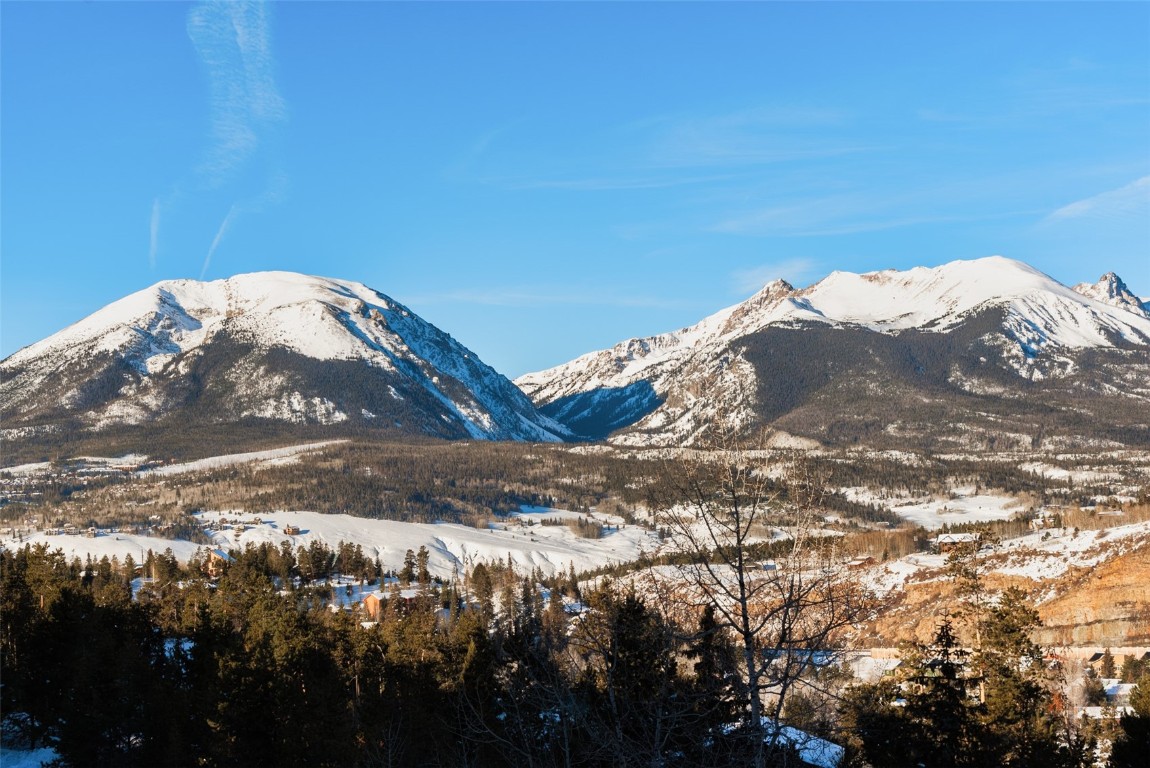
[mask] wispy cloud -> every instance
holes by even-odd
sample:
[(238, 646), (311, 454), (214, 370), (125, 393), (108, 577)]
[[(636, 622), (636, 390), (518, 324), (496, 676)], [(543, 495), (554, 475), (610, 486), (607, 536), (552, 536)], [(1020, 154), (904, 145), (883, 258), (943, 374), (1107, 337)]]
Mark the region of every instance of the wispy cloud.
[(166, 219), (175, 208), (174, 201), (208, 193), (232, 198), (231, 206), (213, 238), (201, 265), (202, 278), (226, 235), (241, 214), (258, 211), (281, 199), (287, 187), (287, 178), (274, 151), (274, 132), (287, 118), (287, 107), (276, 86), (268, 3), (251, 0), (207, 0), (194, 6), (187, 14), (187, 33), (201, 63), (208, 84), (210, 119), (208, 143), (198, 163), (191, 169), (190, 177), (175, 185), (169, 196), (154, 200), (150, 225), (149, 264), (154, 269), (159, 254), (161, 211)]
[(759, 291), (768, 283), (781, 278), (794, 285), (802, 285), (818, 274), (819, 264), (815, 260), (807, 258), (793, 258), (768, 263), (755, 267), (733, 272), (731, 276), (733, 292), (742, 295)]
[(208, 77), (211, 108), (211, 143), (198, 170), (210, 185), (223, 184), (254, 155), (268, 129), (286, 119), (286, 106), (276, 87), (267, 5), (263, 2), (211, 0), (193, 8), (188, 14), (187, 31)]
[[(513, 126), (506, 126), (481, 136), (459, 162), (448, 168), (449, 173), (462, 176), (465, 171), (472, 181), (506, 189), (597, 191), (659, 189), (716, 184), (763, 172), (763, 166), (794, 161), (806, 161), (872, 151), (878, 147), (841, 135), (849, 116), (835, 110), (803, 107), (771, 106), (718, 114), (694, 115), (659, 115), (602, 130), (610, 136), (609, 151), (594, 143), (588, 146), (574, 138), (561, 154), (552, 150), (531, 154), (531, 123), (522, 120), (515, 123), (518, 140), (495, 142)], [(477, 169), (482, 158), (486, 171)]]
[(651, 160), (660, 167), (761, 165), (829, 157), (873, 151), (876, 147), (835, 137), (835, 132), (847, 119), (846, 115), (835, 110), (788, 107), (769, 107), (695, 118), (668, 120), (655, 126)]
[(765, 209), (745, 215), (724, 220), (711, 227), (712, 231), (731, 234), (759, 236), (807, 237), (844, 235), (880, 231), (924, 224), (981, 220), (985, 217), (941, 215), (899, 216), (886, 213), (864, 214), (846, 214), (836, 216), (829, 212), (821, 216), (800, 206), (784, 206)]
[(223, 220), (214, 237), (206, 255), (200, 272), (199, 279), (203, 280), (206, 273), (210, 266), (212, 258), (219, 246), (236, 215), (238, 210), (237, 205), (233, 204)]
[(1048, 223), (1082, 218), (1101, 219), (1124, 219), (1150, 216), (1150, 176), (1144, 176), (1128, 184), (1063, 206), (1049, 214), (1044, 221)]

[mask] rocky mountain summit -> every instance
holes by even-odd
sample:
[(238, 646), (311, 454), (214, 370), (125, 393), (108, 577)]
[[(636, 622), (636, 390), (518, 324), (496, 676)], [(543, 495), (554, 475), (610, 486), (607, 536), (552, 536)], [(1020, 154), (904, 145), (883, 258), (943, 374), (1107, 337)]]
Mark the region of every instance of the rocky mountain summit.
[(1048, 431), (1088, 439), (1113, 430), (1116, 414), (1126, 413), (1117, 443), (1146, 438), (1150, 401), (1150, 312), (1112, 272), (1095, 284), (1069, 288), (1025, 264), (998, 256), (929, 268), (856, 274), (836, 271), (808, 288), (797, 289), (783, 281), (772, 282), (746, 301), (678, 331), (624, 342), (545, 371), (525, 375), (516, 382), (543, 411), (582, 435), (629, 445), (694, 443), (720, 411), (748, 425), (765, 425), (826, 442), (917, 439), (931, 432), (968, 447), (999, 435), (1008, 442), (1041, 441)]

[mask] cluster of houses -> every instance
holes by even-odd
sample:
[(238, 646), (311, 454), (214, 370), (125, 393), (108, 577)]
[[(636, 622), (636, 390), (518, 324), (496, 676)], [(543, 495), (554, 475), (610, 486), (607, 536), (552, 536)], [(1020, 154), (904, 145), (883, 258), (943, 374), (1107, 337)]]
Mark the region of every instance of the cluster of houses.
[[(220, 532), (226, 530), (232, 530), (238, 539), (242, 533), (250, 527), (262, 525), (266, 522), (258, 516), (248, 522), (239, 518), (231, 519), (220, 517), (208, 522), (205, 529), (211, 532)], [(283, 529), (284, 534), (292, 536), (301, 534), (301, 530), (298, 526), (286, 525)], [(275, 525), (270, 521), (266, 521), (270, 525)]]

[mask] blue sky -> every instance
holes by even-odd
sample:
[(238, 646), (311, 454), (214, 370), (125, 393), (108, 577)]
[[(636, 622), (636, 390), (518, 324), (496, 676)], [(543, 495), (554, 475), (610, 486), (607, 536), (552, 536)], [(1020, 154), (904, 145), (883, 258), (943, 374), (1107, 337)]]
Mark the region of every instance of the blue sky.
[(831, 271), (900, 268), (999, 254), (1029, 262), (1065, 283), (1093, 280), (1114, 269), (1142, 296), (1150, 295), (1150, 3), (200, 3), (5, 3), (0, 6), (0, 350), (6, 356), (128, 293), (170, 277), (214, 279), (256, 270), (283, 269), (362, 281), (408, 305), (512, 377), (630, 337), (672, 330), (746, 297), (775, 276), (804, 286)]

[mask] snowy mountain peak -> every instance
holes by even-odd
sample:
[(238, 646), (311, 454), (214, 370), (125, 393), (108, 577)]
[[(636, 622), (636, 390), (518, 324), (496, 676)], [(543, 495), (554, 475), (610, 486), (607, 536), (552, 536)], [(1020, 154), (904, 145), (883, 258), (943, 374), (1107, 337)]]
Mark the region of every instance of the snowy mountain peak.
[(1146, 304), (1130, 291), (1122, 279), (1113, 272), (1108, 272), (1100, 277), (1096, 283), (1081, 283), (1074, 286), (1073, 290), (1081, 295), (1112, 306), (1120, 307), (1144, 316), (1150, 317), (1150, 308)]
[[(182, 279), (161, 282), (113, 303), (47, 339), (20, 350), (0, 364), (7, 421), (31, 414), (81, 414), (92, 426), (150, 422), (199, 399), (214, 386), (219, 420), (263, 418), (279, 421), (330, 424), (349, 422), (425, 433), (503, 439), (556, 440), (567, 434), (564, 428), (539, 414), (520, 391), (458, 342), (399, 303), (361, 283), (285, 272), (260, 272), (208, 282)], [(52, 392), (54, 402), (45, 402), (44, 391)]]
[[(1116, 278), (1099, 295), (1120, 297), (1109, 301), (1084, 296), (1025, 263), (999, 256), (900, 270), (891, 269), (860, 274), (838, 271), (800, 291), (783, 281), (773, 282), (742, 303), (716, 313), (689, 328), (643, 339), (634, 339), (557, 367), (520, 377), (516, 383), (546, 412), (585, 435), (607, 426), (631, 425), (631, 432), (617, 435), (617, 441), (688, 443), (721, 404), (722, 411), (742, 418), (752, 411), (764, 365), (764, 346), (752, 340), (773, 329), (809, 330), (809, 338), (830, 339), (822, 330), (842, 330), (851, 345), (873, 333), (894, 337), (905, 332), (947, 333), (964, 328), (978, 329), (979, 338), (1002, 358), (1004, 368), (1025, 380), (1061, 375), (1074, 368), (1072, 350), (1150, 345), (1150, 314), (1131, 311), (1122, 300), (1125, 289)], [(833, 366), (823, 362), (819, 375), (805, 377), (803, 387), (830, 380)], [(808, 361), (773, 359), (768, 364), (781, 370), (803, 367)], [(980, 351), (973, 359), (985, 362), (989, 357)], [(798, 385), (784, 384), (774, 391), (793, 389)]]

